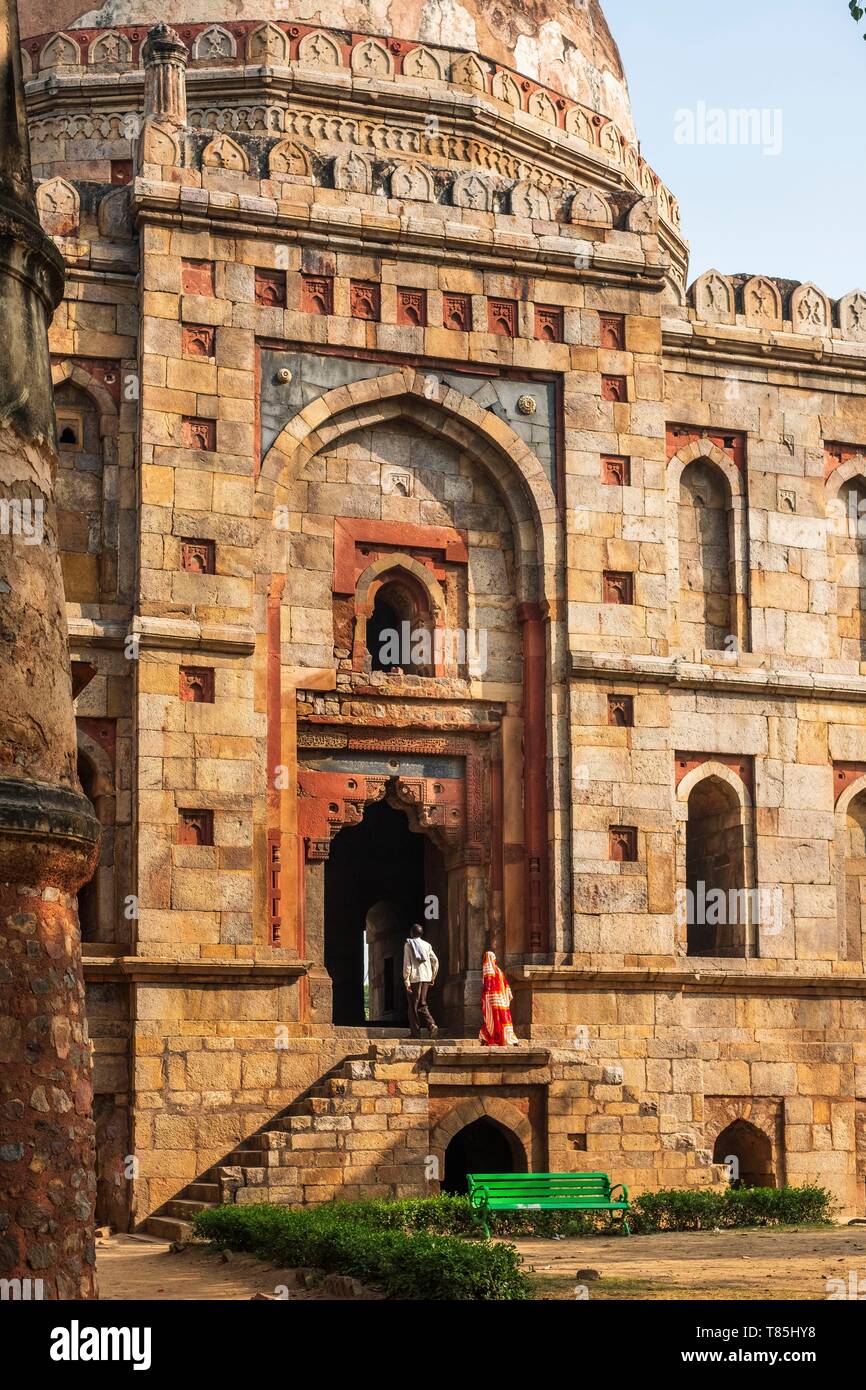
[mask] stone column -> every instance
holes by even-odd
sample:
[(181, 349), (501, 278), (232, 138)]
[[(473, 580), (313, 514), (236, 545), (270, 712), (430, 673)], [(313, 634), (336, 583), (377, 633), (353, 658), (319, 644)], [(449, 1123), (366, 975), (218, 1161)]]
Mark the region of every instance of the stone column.
[(44, 1298), (80, 1298), (95, 1294), (93, 1220), (96, 1180), (91, 1078), (75, 893), (95, 865), (100, 829), (76, 779), (76, 750), (67, 635), (53, 493), (56, 453), (47, 323), (63, 291), (63, 261), (38, 224), (31, 181), (15, 0), (0, 0), (0, 1279), (41, 1280)]
[(150, 31), (143, 46), (142, 55), (145, 68), (145, 96), (144, 109), (145, 119), (178, 126), (186, 125), (187, 113), (185, 76), (188, 54), (188, 49), (177, 33), (162, 21)]
[(523, 657), (524, 816), (527, 865), (526, 885), (527, 951), (532, 954), (543, 954), (549, 949), (548, 916), (547, 740), (546, 691), (546, 640), (544, 620), (539, 604), (522, 603), (517, 614), (522, 625)]

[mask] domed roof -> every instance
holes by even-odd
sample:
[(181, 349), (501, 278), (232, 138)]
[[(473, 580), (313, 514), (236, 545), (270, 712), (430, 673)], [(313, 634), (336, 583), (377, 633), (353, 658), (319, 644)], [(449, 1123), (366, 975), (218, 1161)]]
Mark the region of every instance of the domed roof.
[(60, 30), (151, 25), (163, 19), (176, 28), (192, 23), (274, 21), (419, 41), (433, 45), (479, 53), (612, 119), (631, 141), (634, 134), (627, 87), (618, 49), (608, 28), (599, 0), (107, 0), (99, 7), (87, 6), (86, 0), (18, 0), (24, 37)]

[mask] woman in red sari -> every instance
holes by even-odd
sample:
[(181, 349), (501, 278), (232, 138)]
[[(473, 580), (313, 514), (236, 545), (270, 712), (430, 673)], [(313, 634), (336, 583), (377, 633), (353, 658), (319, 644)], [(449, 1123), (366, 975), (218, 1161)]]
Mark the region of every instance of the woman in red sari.
[(487, 951), (484, 956), (481, 1005), (483, 1021), (479, 1036), (481, 1043), (488, 1046), (499, 1046), (520, 1045), (514, 1032), (510, 1008), (512, 992), (493, 952)]

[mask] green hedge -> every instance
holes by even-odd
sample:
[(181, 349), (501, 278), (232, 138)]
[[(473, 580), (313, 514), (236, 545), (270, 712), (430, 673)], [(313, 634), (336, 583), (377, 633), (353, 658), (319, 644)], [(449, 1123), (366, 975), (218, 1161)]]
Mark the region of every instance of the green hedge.
[[(649, 1233), (791, 1225), (816, 1225), (830, 1222), (832, 1213), (832, 1198), (824, 1188), (809, 1186), (799, 1188), (706, 1190), (700, 1189), (664, 1190), (635, 1197), (629, 1222), (634, 1233)], [(444, 1195), (432, 1198), (395, 1201), (378, 1200), (337, 1204), (343, 1221), (360, 1221), (379, 1230), (467, 1235), (472, 1227), (468, 1197)], [(608, 1213), (528, 1212), (496, 1212), (491, 1219), (491, 1229), (496, 1236), (583, 1236), (611, 1230), (611, 1219)]]
[(763, 1188), (729, 1188), (725, 1190), (665, 1190), (644, 1194), (635, 1199), (635, 1218), (632, 1224), (634, 1230), (643, 1233), (796, 1225), (830, 1224), (832, 1218), (833, 1204), (831, 1194), (819, 1186)]
[(194, 1219), (194, 1231), (224, 1248), (248, 1252), (288, 1267), (312, 1267), (351, 1276), (367, 1284), (381, 1286), (389, 1297), (403, 1299), (488, 1301), (529, 1299), (531, 1289), (514, 1246), (499, 1243), (481, 1244), (421, 1229), (407, 1230), (405, 1221), (390, 1224), (380, 1210), (386, 1203), (337, 1203), (298, 1209), (271, 1205), (237, 1206), (227, 1205), (199, 1212)]
[[(392, 1298), (446, 1300), (516, 1300), (532, 1296), (515, 1247), (495, 1241), (488, 1243), (467, 1240), (471, 1223), (467, 1197), (444, 1196), (396, 1201), (339, 1202), (300, 1209), (275, 1205), (225, 1206), (204, 1210), (194, 1217), (195, 1232), (225, 1248), (248, 1252), (288, 1267), (311, 1267), (352, 1276), (365, 1283), (380, 1286)], [(665, 1190), (636, 1197), (628, 1220), (638, 1234), (773, 1226), (829, 1224), (833, 1208), (830, 1194), (821, 1187), (771, 1189)], [(585, 1236), (612, 1229), (606, 1213), (512, 1212), (493, 1215), (495, 1236)]]

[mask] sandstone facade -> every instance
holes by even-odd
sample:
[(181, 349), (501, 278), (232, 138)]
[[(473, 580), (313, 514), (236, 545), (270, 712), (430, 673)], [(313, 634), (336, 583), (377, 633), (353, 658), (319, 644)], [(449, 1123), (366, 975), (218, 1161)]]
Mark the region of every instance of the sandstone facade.
[[(450, 1141), (479, 1119), (503, 1134), (517, 1166), (605, 1169), (634, 1187), (720, 1183), (732, 1153), (750, 1179), (824, 1182), (849, 1215), (864, 1206), (866, 802), (866, 588), (860, 498), (866, 495), (866, 292), (832, 303), (815, 286), (710, 273), (690, 286), (677, 204), (639, 155), (609, 43), (579, 92), (528, 60), (518, 31), (503, 50), (383, 23), (349, 34), (337, 3), (292, 24), (234, 5), (229, 19), (182, 5), (148, 38), (148, 7), (117, 2), (56, 32), (34, 4), (23, 40), (39, 211), (67, 262), (68, 292), (51, 328), (60, 436), (59, 513), (85, 786), (104, 829), (100, 868), (82, 897), (96, 1073), (102, 1214), (138, 1223), (172, 1202), (436, 1190)], [(362, 944), (366, 920), (375, 1022), (399, 1022), (399, 903), (428, 901), (447, 1043), (414, 1051), (364, 1022)], [(491, 943), (507, 966), (524, 1050), (506, 1059), (480, 1057), (474, 1043), (482, 950)], [(378, 669), (371, 637), (385, 610), (432, 637), (427, 658)], [(701, 893), (717, 893), (717, 912), (689, 912)]]

